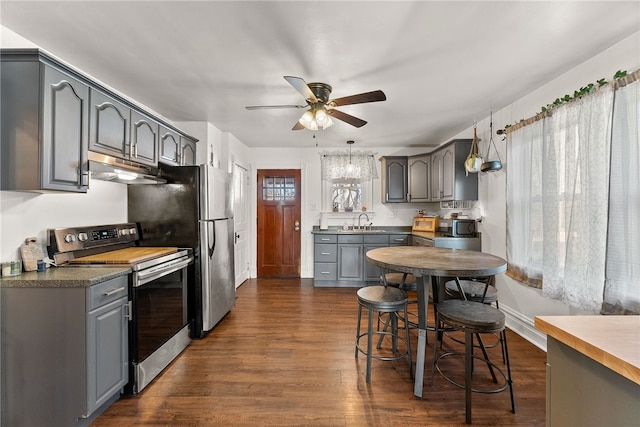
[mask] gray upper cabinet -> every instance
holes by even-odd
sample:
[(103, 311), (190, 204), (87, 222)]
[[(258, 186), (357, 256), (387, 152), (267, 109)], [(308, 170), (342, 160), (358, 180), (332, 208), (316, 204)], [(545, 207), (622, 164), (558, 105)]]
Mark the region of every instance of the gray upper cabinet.
[(130, 129), (131, 133), (131, 157), (137, 162), (153, 166), (158, 165), (159, 125), (157, 122), (143, 114), (135, 110), (131, 110), (131, 125)]
[(44, 62), (44, 58), (32, 52), (28, 54), (16, 54), (3, 52), (0, 58), (0, 90), (2, 94), (0, 107), (1, 165), (0, 190), (32, 191), (55, 190), (77, 192), (86, 192), (88, 188), (88, 162), (87, 158), (89, 103), (89, 90), (88, 85), (53, 64)]
[(407, 202), (407, 156), (385, 156), (381, 158), (382, 166), (382, 191), (383, 189), (382, 199), (383, 203), (400, 203)]
[(467, 200), (478, 200), (478, 173), (472, 173), (466, 174), (464, 162), (470, 150), (472, 140), (468, 139), (459, 139), (450, 142), (441, 148), (431, 154), (431, 175), (432, 179), (431, 192), (431, 201), (438, 201)]
[(431, 201), (431, 156), (427, 154), (426, 155), (414, 156), (408, 157), (408, 181), (409, 192), (408, 202), (426, 202)]
[(160, 126), (160, 138), (159, 142), (160, 148), (160, 162), (171, 165), (180, 165), (181, 143), (181, 138), (178, 133), (164, 126)]
[(181, 157), (180, 161), (181, 165), (196, 165), (196, 142), (193, 140), (183, 136), (181, 138)]
[(130, 131), (131, 109), (113, 98), (95, 89), (91, 89), (90, 138), (89, 146), (90, 150), (101, 153), (115, 156), (119, 158), (128, 159), (130, 154)]
[(95, 89), (91, 89), (90, 137), (89, 144), (89, 150), (123, 159), (155, 167), (158, 163), (159, 123), (142, 113), (125, 105), (114, 98)]

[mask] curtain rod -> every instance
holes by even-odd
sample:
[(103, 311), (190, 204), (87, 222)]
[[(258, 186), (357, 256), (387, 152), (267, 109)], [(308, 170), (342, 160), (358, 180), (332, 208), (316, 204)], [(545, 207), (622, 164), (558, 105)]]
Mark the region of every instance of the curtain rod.
[[(505, 129), (505, 133), (509, 133), (542, 119), (549, 117), (553, 114), (553, 108), (542, 112), (541, 112), (527, 119), (522, 120), (519, 122), (506, 128)], [(628, 85), (640, 79), (640, 69), (635, 71), (610, 83), (614, 85), (614, 91)]]

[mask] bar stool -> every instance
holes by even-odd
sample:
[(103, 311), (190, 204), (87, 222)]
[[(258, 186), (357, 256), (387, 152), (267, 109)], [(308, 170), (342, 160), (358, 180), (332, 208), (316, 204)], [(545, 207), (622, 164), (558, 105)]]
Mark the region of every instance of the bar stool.
[[(445, 294), (451, 297), (470, 301), (481, 302), (487, 304), (494, 304), (499, 310), (498, 292), (494, 284), (495, 276), (483, 277), (468, 280), (461, 280), (456, 278), (449, 280), (445, 283)], [(488, 344), (482, 344), (487, 348), (492, 348), (498, 345), (502, 346), (502, 353), (503, 363), (505, 363), (505, 355), (504, 346), (499, 334), (495, 334), (497, 339), (495, 343)], [(448, 336), (453, 340), (464, 344), (463, 342), (451, 336)], [(481, 342), (479, 335), (477, 340)]]
[[(381, 275), (381, 284), (384, 286), (389, 286), (401, 289), (405, 291), (417, 292), (417, 279), (413, 274), (397, 272), (390, 272), (384, 273), (384, 270)], [(416, 329), (418, 328), (417, 317), (417, 313), (408, 310), (408, 315), (416, 320), (412, 321), (407, 318), (401, 317), (400, 320), (405, 321), (405, 318), (411, 328)], [(417, 295), (416, 297), (408, 300), (408, 305), (417, 305)], [(389, 322), (389, 318), (387, 318), (384, 325), (383, 329), (387, 329)], [(378, 349), (383, 337), (382, 335), (379, 340)]]
[[(359, 351), (367, 356), (366, 383), (371, 384), (371, 358), (386, 361), (397, 360), (407, 356), (411, 378), (413, 378), (413, 370), (409, 330), (408, 323), (404, 324), (405, 338), (400, 337), (398, 331), (398, 318), (397, 313), (401, 312), (406, 318), (408, 297), (405, 291), (400, 289), (376, 285), (360, 288), (357, 292), (359, 306), (356, 336), (355, 356), (357, 360)], [(373, 354), (373, 334), (384, 336), (389, 334), (392, 338), (392, 355), (386, 356), (379, 354)], [(391, 320), (391, 332), (384, 330), (374, 330), (373, 323), (374, 312), (383, 313), (388, 313)], [(367, 331), (361, 334), (361, 320), (363, 307), (368, 310), (368, 324)], [(405, 343), (406, 351), (399, 353), (397, 348), (398, 340)], [(367, 345), (366, 352), (360, 345), (360, 338), (367, 336)]]
[[(436, 326), (438, 330), (445, 325), (465, 332), (465, 353), (449, 352), (437, 356), (437, 346), (434, 345), (434, 349), (431, 380), (432, 385), (436, 369), (448, 381), (457, 386), (465, 389), (465, 416), (467, 425), (471, 423), (471, 392), (486, 393), (499, 393), (509, 388), (511, 400), (512, 413), (516, 413), (505, 328), (505, 315), (499, 310), (485, 303), (455, 299), (450, 299), (437, 304), (436, 321)], [(507, 371), (506, 375), (497, 365), (490, 361), (483, 346), (483, 357), (475, 356), (473, 352), (473, 334), (485, 334), (487, 333), (500, 333), (504, 347)], [(498, 372), (504, 380), (504, 384), (492, 389), (477, 389), (472, 387), (472, 363), (474, 359), (480, 360), (487, 365), (492, 375), (494, 383), (498, 382), (494, 372)], [(464, 354), (465, 366), (465, 379), (464, 384), (457, 382), (442, 372), (438, 364), (442, 358)]]

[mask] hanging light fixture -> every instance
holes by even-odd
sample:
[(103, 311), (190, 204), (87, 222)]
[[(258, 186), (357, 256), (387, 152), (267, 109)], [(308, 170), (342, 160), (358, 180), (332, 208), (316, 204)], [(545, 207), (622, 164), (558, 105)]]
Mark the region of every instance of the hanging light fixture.
[(349, 163), (346, 168), (347, 173), (347, 177), (353, 177), (354, 173), (354, 166), (352, 163), (352, 158), (351, 147), (354, 143), (353, 139), (346, 142), (349, 146)]
[(300, 117), (299, 123), (307, 129), (312, 130), (322, 130), (327, 128), (333, 125), (333, 122), (325, 106), (320, 104), (321, 105), (315, 104)]

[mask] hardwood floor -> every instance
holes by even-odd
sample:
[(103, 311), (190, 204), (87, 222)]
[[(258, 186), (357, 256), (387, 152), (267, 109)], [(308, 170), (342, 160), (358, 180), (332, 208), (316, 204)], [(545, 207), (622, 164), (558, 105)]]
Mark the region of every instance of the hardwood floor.
[[(420, 399), (415, 397), (406, 359), (395, 361), (373, 361), (371, 385), (365, 383), (366, 357), (353, 358), (357, 311), (356, 288), (314, 288), (310, 279), (251, 279), (238, 288), (236, 305), (214, 330), (202, 340), (196, 340), (159, 376), (137, 396), (119, 399), (90, 425), (95, 427), (116, 426), (348, 426), (443, 426), (464, 425), (464, 390), (454, 386), (437, 374), (432, 386), (425, 377), (424, 396)], [(496, 394), (473, 394), (473, 425), (543, 426), (545, 422), (545, 353), (510, 330), (508, 338), (517, 413), (512, 415), (508, 391)], [(461, 375), (463, 358), (454, 358), (446, 368)], [(493, 360), (501, 367), (499, 347), (489, 350)], [(450, 339), (445, 339), (444, 350), (463, 347)], [(488, 375), (479, 362), (475, 372)], [(412, 331), (414, 353), (416, 346), (416, 330)], [(431, 359), (432, 347), (428, 347), (427, 364)]]

